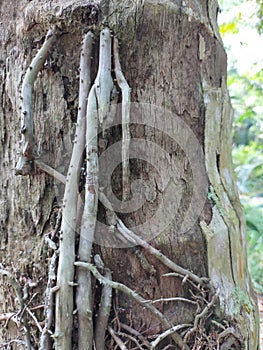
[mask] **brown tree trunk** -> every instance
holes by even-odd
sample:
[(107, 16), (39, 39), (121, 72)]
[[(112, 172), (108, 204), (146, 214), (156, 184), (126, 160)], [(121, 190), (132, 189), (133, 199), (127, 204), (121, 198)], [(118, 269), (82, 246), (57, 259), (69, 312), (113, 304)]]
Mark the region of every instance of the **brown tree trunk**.
[[(61, 33), (34, 85), (33, 111), (36, 152), (41, 160), (66, 176), (70, 161), (78, 109), (78, 73), (81, 39), (90, 28), (95, 32), (92, 75), (92, 84), (97, 74), (99, 54), (99, 33), (106, 24), (118, 39), (122, 69), (131, 89), (131, 120), (130, 173), (131, 196), (130, 201), (119, 203), (122, 195), (121, 148), (111, 149), (122, 138), (119, 108), (112, 127), (99, 135), (99, 149), (100, 153), (99, 174), (100, 184), (118, 215), (128, 227), (184, 270), (176, 275), (166, 275), (174, 272), (170, 265), (160, 261), (158, 253), (142, 243), (125, 241), (116, 236), (116, 222), (110, 223), (111, 212), (100, 203), (93, 255), (99, 254), (107, 268), (112, 271), (112, 280), (123, 284), (148, 301), (161, 312), (171, 327), (185, 325), (176, 332), (190, 349), (206, 348), (208, 341), (213, 348), (259, 349), (257, 307), (247, 268), (245, 226), (244, 217), (234, 181), (231, 156), (231, 132), (232, 112), (226, 85), (226, 56), (218, 30), (216, 20), (218, 8), (215, 0), (163, 1), (152, 0), (130, 1), (36, 1), (4, 1), (0, 3), (1, 19), (0, 133), (1, 137), (0, 159), (1, 163), (1, 227), (0, 254), (2, 266), (0, 297), (0, 337), (1, 343), (13, 343), (19, 349), (24, 349), (24, 327), (10, 314), (21, 311), (17, 296), (4, 271), (9, 271), (18, 282), (29, 311), (25, 311), (29, 322), (31, 342), (36, 350), (39, 345), (40, 328), (45, 317), (43, 308), (48, 277), (48, 266), (53, 253), (47, 242), (49, 238), (59, 247), (60, 212), (65, 186), (39, 169), (33, 160), (29, 176), (15, 176), (14, 170), (19, 159), (20, 121), (20, 91), (25, 73), (37, 51), (42, 45), (49, 29), (56, 24)], [(167, 328), (152, 310), (122, 291), (114, 290), (105, 349), (114, 349), (117, 341), (126, 342), (126, 348), (131, 349), (139, 344), (146, 349)], [(93, 278), (94, 327), (98, 327), (96, 316), (99, 310), (102, 285)], [(181, 348), (179, 343), (167, 335), (155, 349), (163, 349), (171, 343), (171, 348)], [(72, 348), (77, 348), (77, 316), (73, 317)], [(78, 250), (78, 228), (76, 228), (76, 253)], [(135, 195), (141, 204), (132, 201)], [(103, 152), (108, 150), (108, 155), (103, 158)], [(203, 282), (207, 276), (212, 282)], [(55, 332), (53, 321), (50, 331)], [(81, 215), (75, 219), (81, 223)]]

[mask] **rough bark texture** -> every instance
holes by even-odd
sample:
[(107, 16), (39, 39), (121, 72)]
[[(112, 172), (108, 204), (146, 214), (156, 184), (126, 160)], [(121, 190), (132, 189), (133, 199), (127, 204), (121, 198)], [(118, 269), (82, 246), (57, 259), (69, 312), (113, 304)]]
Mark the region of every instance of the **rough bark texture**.
[[(200, 159), (200, 165), (206, 169), (206, 187), (201, 189), (202, 196), (195, 205), (205, 202), (202, 213), (191, 229), (182, 233), (181, 226), (192, 195), (192, 171), (184, 151), (169, 137), (149, 126), (131, 125), (131, 138), (142, 138), (164, 148), (169, 154), (169, 158), (155, 159), (153, 163), (166, 170), (167, 181), (160, 183), (160, 177), (151, 166), (140, 160), (131, 160), (131, 180), (143, 179), (144, 205), (139, 210), (122, 216), (127, 225), (134, 226), (149, 220), (164, 197), (169, 196), (169, 179), (173, 178), (174, 198), (177, 210), (168, 226), (151, 243), (176, 263), (200, 276), (209, 276), (219, 297), (218, 317), (234, 323), (242, 334), (244, 348), (252, 350), (258, 349), (257, 309), (250, 282), (246, 262), (245, 223), (234, 180), (231, 162), (231, 109), (226, 88), (226, 57), (216, 24), (217, 3), (211, 0), (163, 1), (154, 0), (136, 1), (99, 1), (95, 4), (88, 1), (24, 1), (13, 1), (3, 0), (0, 5), (1, 17), (0, 48), (0, 126), (1, 146), (0, 150), (1, 176), (0, 190), (1, 196), (0, 216), (1, 224), (0, 257), (5, 269), (13, 273), (23, 289), (27, 287), (29, 294), (27, 301), (37, 292), (30, 305), (34, 307), (43, 304), (49, 259), (52, 255), (44, 241), (44, 236), (54, 230), (65, 187), (39, 171), (27, 177), (15, 176), (14, 171), (17, 162), (20, 136), (19, 99), (23, 77), (37, 50), (43, 43), (47, 30), (55, 23), (60, 27), (62, 34), (35, 83), (34, 92), (34, 129), (40, 158), (63, 174), (67, 172), (71, 155), (78, 104), (78, 76), (79, 56), (82, 37), (90, 25), (97, 24), (108, 12), (107, 23), (119, 40), (121, 66), (131, 90), (131, 101), (156, 105), (170, 111), (190, 127), (203, 149), (205, 157)], [(95, 250), (101, 252), (105, 265), (113, 271), (112, 279), (127, 285), (147, 300), (174, 297), (189, 297), (189, 285), (183, 283), (181, 278), (162, 276), (171, 271), (141, 249), (116, 249), (96, 246)], [(151, 312), (123, 294), (114, 292), (114, 309), (121, 322), (146, 335), (159, 334), (162, 329), (160, 322)], [(158, 308), (173, 325), (192, 323), (196, 308), (189, 303), (177, 302), (159, 303)], [(5, 278), (1, 276), (0, 303), (2, 312), (19, 311), (19, 306)], [(11, 320), (6, 326), (1, 322), (0, 341), (4, 343), (12, 339), (20, 340), (16, 325)], [(122, 138), (120, 128), (116, 127), (101, 136), (101, 145), (111, 145)], [(121, 198), (121, 169), (117, 169), (112, 176), (112, 187)], [(95, 49), (92, 77), (93, 82), (98, 64), (98, 55)], [(32, 327), (32, 342), (37, 347), (39, 333)], [(34, 312), (38, 319), (43, 318), (43, 308)], [(104, 221), (104, 210), (100, 208), (99, 218)], [(98, 50), (98, 39), (94, 45)]]

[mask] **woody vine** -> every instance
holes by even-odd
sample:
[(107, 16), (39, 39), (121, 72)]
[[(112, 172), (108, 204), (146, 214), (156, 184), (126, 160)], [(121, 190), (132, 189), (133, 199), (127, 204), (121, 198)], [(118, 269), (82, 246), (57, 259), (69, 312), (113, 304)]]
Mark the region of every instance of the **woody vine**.
[[(208, 278), (199, 276), (179, 266), (129, 229), (114, 211), (110, 202), (98, 185), (99, 174), (98, 163), (98, 128), (102, 127), (102, 133), (107, 128), (115, 108), (113, 98), (116, 88), (121, 91), (122, 113), (122, 178), (123, 200), (127, 200), (130, 194), (129, 167), (129, 152), (130, 134), (129, 130), (130, 110), (130, 88), (121, 69), (118, 39), (114, 37), (108, 27), (103, 28), (100, 33), (99, 64), (96, 78), (91, 86), (91, 58), (93, 50), (94, 35), (90, 30), (84, 37), (80, 54), (78, 109), (77, 121), (72, 153), (67, 175), (61, 174), (41, 161), (35, 151), (35, 138), (33, 124), (33, 102), (34, 83), (49, 54), (60, 35), (60, 30), (55, 27), (48, 32), (44, 43), (31, 63), (24, 77), (21, 94), (21, 153), (16, 169), (16, 175), (28, 175), (37, 167), (62, 182), (65, 186), (61, 217), (55, 230), (59, 233), (59, 247), (51, 237), (46, 237), (46, 242), (53, 253), (50, 263), (45, 296), (45, 322), (41, 326), (23, 295), (22, 290), (14, 276), (4, 268), (0, 268), (0, 273), (5, 276), (16, 292), (20, 310), (10, 316), (0, 315), (0, 319), (15, 320), (22, 326), (25, 348), (29, 350), (33, 348), (30, 325), (38, 326), (40, 335), (39, 350), (51, 350), (54, 346), (56, 350), (72, 350), (73, 317), (77, 315), (77, 342), (79, 350), (112, 348), (127, 349), (160, 349), (163, 340), (170, 337), (171, 343), (181, 350), (196, 349), (201, 344), (212, 349), (218, 349), (225, 345), (239, 346), (241, 337), (238, 331), (226, 321), (217, 321), (215, 314), (217, 298)], [(118, 235), (125, 241), (137, 247), (131, 250), (140, 256), (146, 269), (150, 265), (144, 255), (144, 251), (169, 268), (171, 272), (166, 274), (166, 278), (180, 277), (183, 284), (188, 286), (191, 298), (175, 298), (152, 300), (146, 300), (134, 290), (125, 285), (112, 280), (112, 272), (107, 268), (99, 255), (92, 255), (92, 243), (94, 239), (98, 209), (98, 200), (104, 205), (109, 215), (109, 232)], [(136, 330), (119, 322), (117, 313), (113, 319), (110, 315), (112, 311), (113, 289), (125, 294), (153, 313), (162, 326), (162, 332), (152, 339), (148, 338)], [(192, 323), (175, 325), (154, 305), (163, 302), (179, 301), (193, 304), (197, 309)], [(103, 286), (95, 323), (94, 321), (94, 290), (91, 285), (94, 278)], [(82, 163), (85, 162), (85, 194), (83, 211), (79, 210), (81, 198), (78, 190)], [(76, 224), (81, 220), (81, 225), (77, 252), (75, 251), (76, 241)], [(212, 326), (208, 330), (205, 324), (208, 319)], [(80, 161), (80, 156), (83, 152), (87, 157)], [(114, 65), (112, 75), (112, 52)]]

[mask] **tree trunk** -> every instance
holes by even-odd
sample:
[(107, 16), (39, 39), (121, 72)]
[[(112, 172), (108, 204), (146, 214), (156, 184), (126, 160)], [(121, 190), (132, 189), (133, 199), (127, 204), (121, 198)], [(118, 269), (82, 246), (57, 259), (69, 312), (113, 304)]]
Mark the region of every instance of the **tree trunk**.
[[(130, 123), (120, 121), (125, 108), (114, 107), (113, 99), (122, 103), (124, 95), (117, 86), (118, 94), (111, 94), (111, 110), (105, 114), (102, 106), (98, 114), (110, 116), (99, 132), (99, 186), (101, 191), (91, 263), (96, 263), (94, 257), (101, 257), (106, 269), (91, 266), (88, 257), (84, 261), (93, 275), (91, 284), (93, 310), (94, 334), (104, 334), (96, 330), (99, 326), (101, 298), (109, 287), (108, 298), (113, 298), (105, 340), (105, 349), (114, 349), (117, 343), (121, 349), (131, 349), (139, 345), (146, 349), (180, 348), (259, 349), (257, 306), (247, 267), (245, 222), (234, 179), (231, 156), (231, 134), (232, 112), (226, 85), (226, 56), (218, 30), (216, 20), (218, 6), (215, 0), (163, 1), (154, 0), (71, 1), (11, 1), (3, 0), (0, 5), (2, 25), (0, 33), (1, 43), (0, 110), (1, 158), (1, 258), (0, 343), (12, 344), (17, 349), (25, 349), (25, 333), (30, 336), (33, 349), (39, 348), (39, 339), (46, 315), (44, 306), (47, 294), (52, 290), (50, 301), (62, 303), (62, 279), (51, 278), (49, 264), (65, 233), (59, 232), (61, 223), (70, 221), (63, 211), (64, 184), (39, 169), (39, 162), (45, 163), (63, 175), (67, 174), (71, 158), (78, 112), (79, 66), (82, 37), (91, 29), (94, 33), (91, 78), (93, 84), (97, 74), (99, 62), (99, 39), (101, 30), (107, 25), (119, 42), (119, 57), (122, 70), (131, 90)], [(28, 176), (15, 175), (14, 170), (21, 156), (19, 141), (24, 132), (20, 126), (21, 87), (27, 69), (44, 42), (46, 34), (55, 24), (60, 33), (33, 85), (34, 156), (29, 162)], [(65, 310), (56, 311), (62, 321), (72, 314), (72, 330), (59, 326), (59, 335), (55, 330), (57, 321), (53, 318), (49, 329), (55, 337), (69, 337), (73, 349), (78, 347), (78, 321), (76, 305), (76, 274), (84, 265), (74, 269), (71, 260), (77, 257), (82, 210), (85, 203), (83, 179), (86, 173), (85, 150), (78, 158), (82, 168), (76, 214), (68, 210), (76, 227), (69, 226), (73, 232), (70, 263), (75, 280), (70, 281), (69, 301), (65, 300)], [(121, 133), (129, 123), (131, 137), (129, 171), (122, 172), (122, 137), (130, 133)], [(26, 309), (21, 313), (22, 306), (6, 271), (10, 272), (20, 287)], [(118, 79), (112, 57), (112, 76), (116, 86)], [(29, 332), (25, 326), (23, 313), (27, 315)], [(59, 270), (65, 264), (59, 256)], [(124, 237), (118, 230), (129, 235), (128, 242)], [(125, 198), (122, 202), (123, 184), (125, 184)], [(49, 337), (48, 343), (52, 345), (53, 338)], [(56, 350), (60, 348), (56, 340)]]

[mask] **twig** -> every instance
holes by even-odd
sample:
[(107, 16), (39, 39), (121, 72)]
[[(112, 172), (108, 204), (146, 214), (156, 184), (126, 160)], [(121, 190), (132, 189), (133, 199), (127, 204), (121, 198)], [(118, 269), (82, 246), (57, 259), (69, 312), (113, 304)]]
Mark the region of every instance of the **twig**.
[(138, 331), (125, 324), (121, 323), (120, 324), (121, 328), (122, 328), (138, 338), (138, 339), (142, 341), (142, 342), (146, 347), (150, 348), (150, 344), (144, 336)]
[[(95, 164), (97, 155), (93, 155), (88, 154), (93, 144), (90, 144), (90, 140), (86, 133), (91, 130), (92, 136), (92, 140), (97, 146), (97, 132), (96, 101), (91, 92), (89, 93), (91, 78), (91, 61), (93, 41), (93, 34), (89, 32), (84, 36), (83, 46), (81, 51), (80, 64), (79, 102), (79, 108), (77, 124), (81, 128), (78, 132), (79, 138), (83, 149), (79, 152), (83, 152), (86, 144), (86, 150), (87, 158), (93, 156), (91, 162), (93, 162), (95, 156)], [(76, 290), (76, 304), (78, 312), (78, 350), (88, 349), (92, 349), (93, 330), (92, 311), (92, 302), (91, 279), (89, 274), (85, 273), (81, 270), (77, 269), (76, 273), (78, 286)], [(95, 185), (96, 188), (96, 180), (94, 184), (94, 176), (98, 176), (91, 171), (90, 159), (87, 159), (87, 173), (85, 191), (85, 203), (83, 209), (79, 243), (78, 256), (85, 261), (90, 261), (92, 242), (92, 238), (95, 226), (94, 215), (96, 216), (96, 203), (94, 208), (95, 212), (92, 216), (92, 233), (87, 228), (90, 224), (89, 220), (92, 213), (93, 207), (91, 210), (90, 202), (95, 203), (96, 200), (93, 194)], [(82, 157), (79, 154), (79, 163)]]
[(158, 336), (151, 344), (151, 350), (155, 350), (158, 344), (164, 339), (168, 336), (184, 328), (187, 328), (193, 326), (190, 324), (181, 324), (183, 325), (178, 325), (171, 328), (167, 330)]
[(35, 315), (33, 313), (28, 307), (26, 307), (26, 311), (34, 321), (37, 328), (38, 328), (40, 332), (40, 334), (43, 330)]
[(38, 166), (37, 167), (46, 173), (53, 177), (60, 182), (64, 184), (66, 183), (66, 177), (48, 165), (46, 164), (42, 161), (38, 159), (35, 159), (34, 163)]
[[(60, 252), (57, 275), (57, 283), (59, 290), (56, 294), (56, 306), (55, 333), (54, 335), (56, 350), (72, 350), (71, 337), (73, 322), (73, 287), (68, 283), (73, 281), (74, 275), (75, 247), (75, 239), (77, 212), (79, 178), (81, 163), (81, 157), (83, 153), (85, 145), (86, 111), (85, 97), (90, 84), (89, 68), (87, 65), (83, 72), (85, 79), (80, 80), (80, 98), (75, 137), (73, 147), (72, 154), (67, 176), (64, 195), (63, 206), (60, 242)], [(88, 38), (92, 41), (92, 34), (88, 32)], [(82, 92), (82, 84), (88, 87)], [(92, 55), (89, 55), (89, 60)]]
[[(25, 303), (23, 309), (19, 311), (19, 315), (22, 320), (23, 318), (23, 316), (28, 308), (30, 304), (33, 300), (38, 294), (38, 292), (33, 294), (33, 295), (30, 299), (26, 305)], [(28, 293), (24, 294), (26, 293), (23, 293), (23, 301), (27, 300), (25, 299), (28, 298)]]
[(9, 312), (11, 313), (6, 313), (0, 314), (0, 322), (5, 321), (6, 321), (5, 324), (4, 328), (5, 328), (10, 320), (14, 322), (18, 327), (19, 323), (19, 322), (17, 318), (17, 313), (11, 312), (13, 313)]
[(120, 232), (125, 234), (129, 237), (130, 237), (137, 242), (136, 243), (143, 247), (147, 252), (154, 256), (165, 265), (168, 267), (172, 270), (183, 275), (187, 275), (195, 282), (201, 285), (205, 282), (209, 281), (208, 280), (207, 278), (201, 278), (196, 275), (188, 270), (185, 269), (176, 264), (158, 250), (142, 239), (126, 227), (124, 223), (119, 219), (118, 220), (117, 227)]
[(58, 256), (58, 251), (55, 251), (50, 261), (48, 276), (48, 280), (46, 289), (45, 294), (45, 324), (40, 337), (39, 350), (51, 350), (52, 348), (51, 330), (52, 324), (54, 317), (54, 293), (52, 289), (55, 283), (56, 279), (56, 264)]
[(130, 120), (130, 88), (123, 74), (120, 63), (118, 45), (119, 47), (118, 40), (115, 36), (114, 41), (113, 49), (114, 53), (114, 62), (115, 74), (118, 84), (121, 89), (122, 93), (122, 174), (123, 196), (123, 200), (128, 200), (130, 193), (130, 184), (129, 177), (130, 173), (129, 164), (129, 156), (130, 134), (129, 126)]
[(215, 295), (214, 294), (211, 300), (202, 311), (202, 312), (196, 315), (195, 318), (194, 323), (194, 327), (189, 330), (186, 334), (184, 338), (185, 341), (196, 331), (200, 323), (208, 313), (215, 304), (217, 300), (217, 296)]
[[(133, 290), (129, 288), (125, 285), (117, 282), (111, 281), (106, 278), (99, 273), (95, 266), (89, 263), (82, 262), (78, 261), (79, 262), (75, 262), (75, 266), (78, 266), (90, 270), (94, 276), (98, 279), (101, 284), (108, 285), (112, 288), (117, 289), (128, 295), (137, 301), (141, 305), (146, 308), (150, 311), (158, 318), (161, 323), (166, 329), (171, 328), (172, 325), (170, 323), (164, 315), (150, 303)], [(180, 335), (175, 332), (172, 336), (177, 345), (182, 349), (189, 350), (188, 346), (184, 344), (184, 343)]]
[(142, 347), (137, 340), (137, 339), (130, 335), (126, 333), (120, 332), (118, 332), (117, 335), (128, 338), (129, 339), (136, 344), (138, 349), (143, 350), (145, 350), (145, 348), (142, 348)]
[[(161, 276), (166, 277), (178, 277), (182, 279), (182, 285), (186, 283), (186, 282), (189, 284), (196, 290), (200, 293), (202, 293), (207, 290), (212, 291), (213, 289), (212, 285), (208, 282), (211, 281), (207, 278), (202, 278), (204, 281), (202, 285), (197, 285), (194, 281), (190, 279), (188, 275), (185, 275), (185, 276), (179, 273), (173, 272), (169, 273), (166, 273)], [(191, 290), (189, 290), (192, 296), (195, 297), (196, 297)], [(207, 289), (205, 287), (203, 290), (203, 286), (207, 287)]]
[(23, 313), (25, 306), (23, 298), (23, 296), (21, 288), (13, 275), (8, 271), (1, 268), (0, 269), (0, 274), (6, 277), (8, 282), (14, 289), (16, 293), (17, 297), (20, 307), (22, 314), (21, 318), (23, 326), (25, 327), (25, 336), (26, 350), (31, 350), (30, 330), (28, 324), (27, 317), (25, 313)]
[(115, 333), (113, 329), (109, 326), (108, 325), (108, 330), (110, 334), (115, 341), (118, 346), (121, 350), (128, 350), (128, 349), (122, 341)]
[(167, 350), (171, 348), (175, 349), (175, 347), (173, 345), (169, 344), (163, 349), (161, 350)]
[(214, 294), (211, 300), (203, 310), (200, 314), (196, 315), (194, 323), (194, 327), (197, 328), (197, 327), (200, 322), (200, 320), (201, 320), (207, 315), (210, 310), (215, 304), (217, 300), (217, 296), (215, 295)]
[(114, 300), (115, 302), (113, 306), (114, 311), (115, 315), (115, 317), (112, 322), (116, 321), (117, 323), (117, 328), (119, 332), (121, 328), (120, 324), (119, 315), (120, 306), (119, 308), (119, 292), (117, 289), (115, 292), (115, 296)]
[(46, 306), (42, 304), (35, 306), (30, 308), (31, 311), (33, 311), (37, 310), (42, 309)]
[(180, 301), (190, 303), (196, 305), (197, 305), (197, 302), (195, 301), (193, 301), (189, 299), (181, 297), (173, 297), (169, 298), (162, 298), (154, 300), (146, 300), (151, 303), (152, 303), (152, 304), (161, 302), (165, 302)]
[[(239, 338), (237, 334), (236, 333), (235, 329), (232, 327), (230, 327), (228, 328), (223, 331), (218, 335), (217, 344), (217, 350), (221, 349), (220, 348), (220, 340), (223, 338), (225, 338), (230, 335), (234, 337), (234, 339), (239, 340)], [(232, 345), (234, 342), (233, 340)]]
[(227, 328), (220, 323), (214, 320), (211, 320), (211, 324), (212, 323), (218, 327), (220, 329), (224, 330)]
[(21, 345), (25, 345), (25, 342), (21, 340), (16, 339), (12, 339), (14, 340), (11, 340), (7, 342), (0, 345), (0, 349), (5, 349), (5, 350), (10, 348), (10, 345), (14, 343)]
[[(112, 296), (112, 288), (107, 284), (106, 283), (103, 287), (101, 296), (100, 305), (96, 322), (95, 335), (95, 340), (96, 348), (102, 350), (105, 348), (105, 333), (107, 328), (109, 316), (111, 308)], [(110, 270), (109, 269), (105, 269), (105, 278), (109, 280), (112, 280), (112, 275)]]
[(50, 50), (56, 39), (57, 29), (55, 28), (48, 31), (45, 41), (43, 45), (35, 56), (26, 72), (22, 85), (21, 98), (22, 102), (21, 113), (21, 155), (18, 162), (16, 166), (15, 173), (17, 175), (28, 175), (31, 171), (31, 162), (34, 158), (34, 135), (32, 103), (33, 89), (35, 81), (40, 70), (43, 66), (45, 62)]

